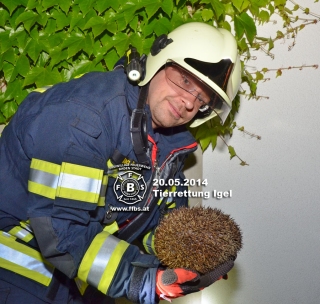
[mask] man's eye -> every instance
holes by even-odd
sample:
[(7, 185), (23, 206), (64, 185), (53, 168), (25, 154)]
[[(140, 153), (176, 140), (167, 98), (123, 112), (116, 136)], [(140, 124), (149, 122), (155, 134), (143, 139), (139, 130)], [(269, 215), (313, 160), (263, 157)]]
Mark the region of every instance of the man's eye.
[(186, 76), (182, 74), (181, 73), (182, 79), (182, 81), (184, 85), (190, 85), (191, 84), (187, 76)]

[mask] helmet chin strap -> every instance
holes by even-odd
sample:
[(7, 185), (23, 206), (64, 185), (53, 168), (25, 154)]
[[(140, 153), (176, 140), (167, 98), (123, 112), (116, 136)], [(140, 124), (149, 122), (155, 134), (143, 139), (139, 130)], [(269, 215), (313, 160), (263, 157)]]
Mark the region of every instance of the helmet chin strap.
[[(131, 135), (131, 139), (133, 146), (134, 151), (139, 163), (149, 165), (149, 159), (147, 155), (148, 144), (147, 133), (147, 116), (144, 109), (148, 93), (149, 84), (144, 85), (146, 86), (141, 87), (137, 104), (137, 108), (132, 111), (131, 116), (130, 129)], [(145, 55), (140, 56), (135, 47), (130, 47), (126, 54), (124, 67), (128, 78), (131, 82), (136, 82), (144, 78), (146, 57)]]
[(131, 136), (131, 140), (133, 145), (133, 148), (139, 163), (144, 164), (149, 164), (149, 159), (147, 155), (148, 144), (147, 133), (147, 115), (144, 109), (146, 103), (147, 95), (148, 95), (149, 83), (141, 88), (138, 101), (137, 108), (132, 111), (130, 127)]

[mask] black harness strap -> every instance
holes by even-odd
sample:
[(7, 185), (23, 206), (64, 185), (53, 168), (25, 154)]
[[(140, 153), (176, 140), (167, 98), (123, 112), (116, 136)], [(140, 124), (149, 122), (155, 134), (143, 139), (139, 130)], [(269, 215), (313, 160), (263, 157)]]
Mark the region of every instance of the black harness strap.
[(147, 153), (148, 142), (147, 139), (147, 118), (144, 109), (148, 92), (148, 85), (141, 87), (137, 108), (132, 111), (130, 128), (132, 144), (133, 144), (133, 148), (139, 163), (144, 164), (149, 164), (149, 159), (146, 153)]

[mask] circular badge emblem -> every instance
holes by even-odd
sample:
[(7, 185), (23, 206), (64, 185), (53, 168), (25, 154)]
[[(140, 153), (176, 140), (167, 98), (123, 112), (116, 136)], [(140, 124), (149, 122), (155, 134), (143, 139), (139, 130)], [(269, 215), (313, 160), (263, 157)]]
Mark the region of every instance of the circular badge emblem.
[(126, 171), (120, 173), (117, 177), (115, 182), (113, 188), (118, 200), (124, 203), (129, 204), (135, 204), (139, 202), (143, 199), (146, 192), (146, 184), (142, 175), (137, 173), (133, 171)]

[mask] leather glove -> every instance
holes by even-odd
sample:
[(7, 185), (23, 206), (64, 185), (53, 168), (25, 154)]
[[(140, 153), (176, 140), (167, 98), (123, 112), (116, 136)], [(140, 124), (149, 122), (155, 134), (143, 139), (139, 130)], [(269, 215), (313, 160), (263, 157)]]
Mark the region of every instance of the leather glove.
[(158, 269), (156, 276), (156, 292), (159, 298), (167, 300), (171, 302), (171, 299), (177, 298), (185, 295), (199, 291), (212, 284), (216, 281), (222, 279), (222, 278), (227, 279), (227, 274), (233, 267), (235, 261), (231, 260), (223, 264), (222, 264), (212, 271), (204, 275), (200, 275), (199, 273), (195, 271), (182, 268), (172, 269)]

